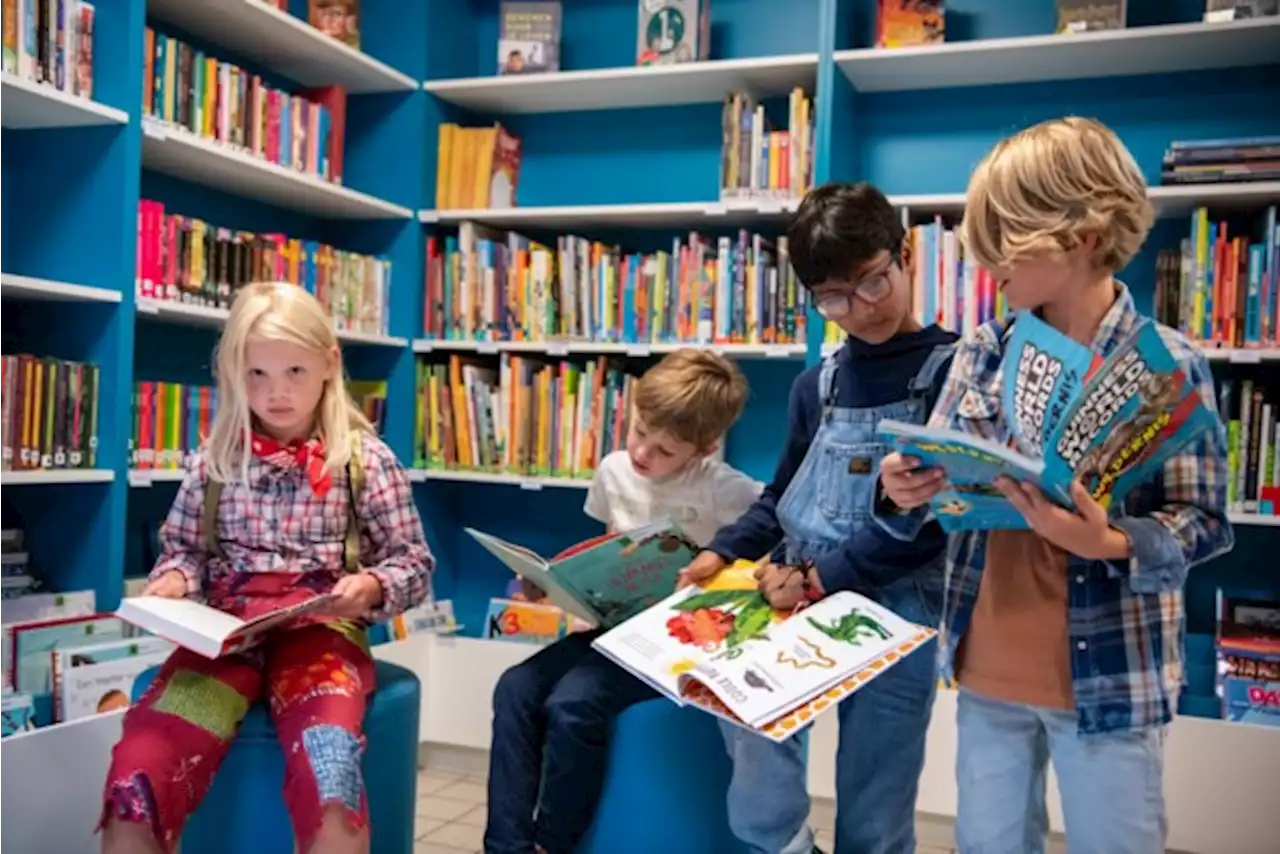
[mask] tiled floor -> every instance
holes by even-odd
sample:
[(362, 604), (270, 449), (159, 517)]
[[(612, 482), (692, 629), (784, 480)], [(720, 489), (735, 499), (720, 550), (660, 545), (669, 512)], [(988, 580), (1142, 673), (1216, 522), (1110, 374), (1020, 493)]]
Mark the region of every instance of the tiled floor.
[[(417, 808), (415, 854), (475, 854), (482, 851), (485, 818), (486, 789), (484, 779), (424, 770), (419, 776)], [(815, 803), (811, 817), (811, 824), (817, 833), (817, 841), (823, 851), (833, 851), (832, 834), (835, 808), (829, 803)], [(949, 829), (941, 831), (923, 826), (918, 827), (920, 845), (916, 854), (951, 854), (951, 848), (945, 844)], [(939, 844), (943, 847), (927, 847)]]

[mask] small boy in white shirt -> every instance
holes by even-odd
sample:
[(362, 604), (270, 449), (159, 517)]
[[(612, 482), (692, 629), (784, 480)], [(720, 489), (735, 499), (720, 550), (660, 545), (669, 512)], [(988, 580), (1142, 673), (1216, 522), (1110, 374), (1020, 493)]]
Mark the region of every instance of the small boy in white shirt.
[[(485, 854), (571, 854), (589, 829), (601, 794), (609, 738), (615, 717), (631, 705), (658, 696), (651, 688), (592, 649), (591, 644), (601, 628), (569, 635), (503, 674), (495, 690)], [(691, 540), (705, 548), (719, 528), (738, 519), (757, 498), (764, 486), (713, 456), (746, 403), (747, 383), (733, 362), (708, 351), (684, 349), (669, 354), (640, 378), (634, 389), (634, 409), (624, 451), (616, 451), (600, 461), (583, 510), (613, 531), (626, 531), (665, 516), (677, 523)]]

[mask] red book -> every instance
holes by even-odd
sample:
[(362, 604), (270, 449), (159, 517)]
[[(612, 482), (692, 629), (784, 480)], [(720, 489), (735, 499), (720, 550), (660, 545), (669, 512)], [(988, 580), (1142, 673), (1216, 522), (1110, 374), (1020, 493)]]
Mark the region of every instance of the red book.
[(343, 181), (343, 157), (345, 137), (345, 122), (347, 99), (347, 93), (343, 87), (332, 85), (324, 87), (302, 91), (303, 97), (325, 108), (328, 112), (329, 122), (327, 145), (327, 153), (329, 164), (329, 170), (325, 178), (340, 185)]

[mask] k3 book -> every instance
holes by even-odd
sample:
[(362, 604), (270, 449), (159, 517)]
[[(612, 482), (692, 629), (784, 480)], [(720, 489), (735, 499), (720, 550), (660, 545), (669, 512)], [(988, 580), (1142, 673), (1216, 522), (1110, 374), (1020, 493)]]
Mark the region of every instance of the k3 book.
[(548, 560), (525, 548), (471, 528), (465, 529), (482, 546), (520, 576), (545, 592), (550, 602), (568, 614), (599, 627), (611, 628), (633, 617), (669, 595), (674, 588), (679, 571), (696, 557), (698, 549), (674, 523), (664, 518), (624, 533), (608, 534), (583, 542)]
[(1000, 474), (1036, 484), (1049, 499), (1069, 508), (1075, 506), (1069, 489), (1076, 479), (1106, 508), (1117, 507), (1134, 487), (1152, 481), (1170, 458), (1220, 424), (1163, 341), (1157, 324), (1143, 320), (1106, 359), (1060, 333), (1030, 313), (1020, 313), (1014, 323), (1002, 362), (1002, 385), (1000, 399), (984, 401), (992, 417), (1005, 422), (1009, 436), (1007, 445), (957, 429), (923, 427), (885, 419), (878, 430), (897, 444), (900, 452), (947, 471), (948, 484), (932, 501), (932, 511), (945, 531), (1027, 529), (1025, 518), (993, 487)]
[(322, 611), (335, 597), (330, 593), (309, 598), (305, 601), (246, 620), (189, 599), (175, 599), (152, 596), (142, 596), (123, 599), (116, 614), (119, 618), (210, 659), (216, 659), (250, 647), (262, 639), (271, 630), (285, 626), (303, 617)]
[(793, 737), (817, 717), (915, 651), (935, 635), (935, 630), (909, 622), (860, 594), (841, 591), (796, 613), (775, 611), (759, 591), (754, 575), (756, 564), (740, 560), (701, 585), (690, 585), (593, 641), (598, 651), (678, 704), (694, 706), (779, 743)]

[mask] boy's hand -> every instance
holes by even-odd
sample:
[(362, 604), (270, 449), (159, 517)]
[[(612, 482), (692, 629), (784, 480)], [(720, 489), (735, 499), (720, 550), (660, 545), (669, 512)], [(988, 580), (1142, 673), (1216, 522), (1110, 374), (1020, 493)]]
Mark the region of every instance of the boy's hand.
[(1036, 485), (1020, 482), (1005, 476), (996, 479), (995, 485), (1024, 517), (1037, 534), (1067, 552), (1088, 560), (1120, 560), (1130, 556), (1130, 542), (1123, 532), (1111, 527), (1106, 509), (1094, 499), (1078, 480), (1071, 484), (1071, 496), (1077, 508), (1075, 512), (1063, 508), (1046, 498)]
[[(775, 610), (794, 610), (801, 602), (808, 601), (810, 597), (805, 585), (806, 573), (791, 566), (768, 563), (756, 570), (755, 575), (760, 591)], [(825, 595), (816, 572), (809, 572), (808, 577), (809, 586), (818, 596)]]
[(184, 575), (179, 570), (169, 570), (147, 584), (142, 591), (140, 595), (167, 598), (184, 598), (187, 593), (187, 583)]
[(713, 552), (704, 550), (688, 565), (680, 572), (677, 581), (677, 589), (681, 589), (691, 584), (700, 583), (712, 577), (726, 566), (725, 560), (719, 555)]
[(328, 606), (327, 611), (332, 615), (348, 619), (357, 619), (365, 616), (382, 601), (382, 585), (376, 577), (366, 572), (346, 574), (336, 583), (332, 591), (336, 597)]
[(880, 466), (880, 480), (883, 491), (897, 506), (905, 510), (912, 510), (929, 502), (932, 497), (944, 487), (946, 480), (944, 470), (938, 467), (920, 468), (920, 459), (895, 452), (884, 457)]

